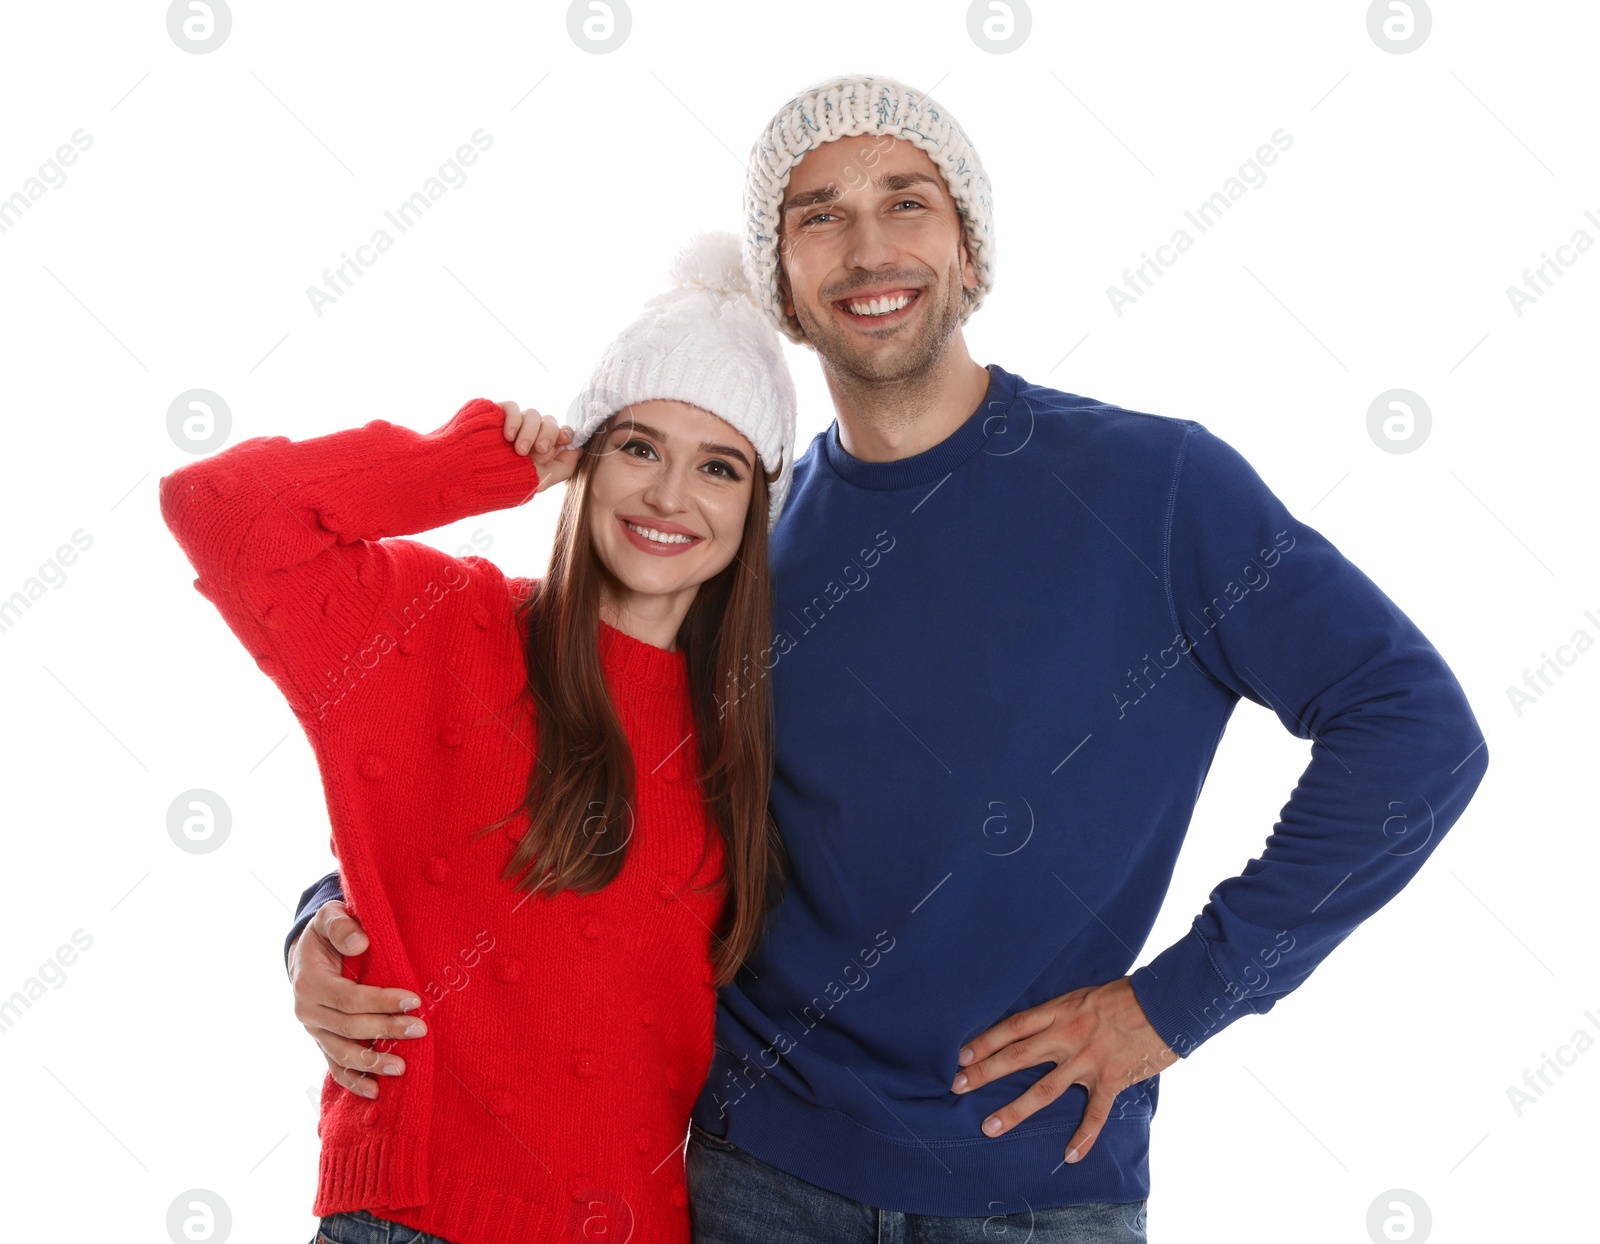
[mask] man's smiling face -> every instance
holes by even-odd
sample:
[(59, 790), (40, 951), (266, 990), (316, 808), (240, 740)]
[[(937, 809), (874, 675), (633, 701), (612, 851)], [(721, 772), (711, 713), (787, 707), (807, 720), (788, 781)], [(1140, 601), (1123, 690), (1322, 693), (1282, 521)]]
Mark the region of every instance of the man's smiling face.
[(860, 135), (833, 140), (808, 152), (792, 170), (781, 210), (780, 285), (783, 306), (828, 364), (866, 380), (883, 381), (923, 374), (935, 365), (960, 322), (965, 289), (978, 287), (978, 276), (966, 249), (962, 220), (937, 167), (923, 151), (910, 142), (887, 135)]

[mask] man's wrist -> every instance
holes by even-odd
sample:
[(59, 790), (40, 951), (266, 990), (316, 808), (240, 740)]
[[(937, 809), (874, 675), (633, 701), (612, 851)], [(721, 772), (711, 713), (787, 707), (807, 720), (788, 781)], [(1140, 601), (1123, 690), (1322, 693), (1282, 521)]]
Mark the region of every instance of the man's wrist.
[(1231, 989), (1213, 964), (1204, 938), (1192, 927), (1182, 938), (1156, 956), (1152, 962), (1133, 971), (1129, 978), (1134, 994), (1150, 1025), (1175, 1053), (1185, 1059), (1204, 1042), (1244, 1015), (1255, 1013), (1257, 1009), (1238, 989)]
[(322, 877), (302, 892), (294, 922), (284, 944), (285, 967), (288, 972), (290, 955), (296, 942), (318, 911), (326, 902), (344, 898), (339, 876), (337, 872)]

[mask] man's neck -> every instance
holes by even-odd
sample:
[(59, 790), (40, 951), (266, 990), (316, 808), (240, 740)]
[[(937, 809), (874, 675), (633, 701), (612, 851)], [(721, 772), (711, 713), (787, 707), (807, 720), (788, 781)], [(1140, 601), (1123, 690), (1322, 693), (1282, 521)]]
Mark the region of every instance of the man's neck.
[(840, 445), (857, 460), (877, 462), (893, 461), (917, 455), (944, 441), (974, 413), (987, 390), (991, 374), (969, 356), (961, 332), (955, 332), (939, 361), (919, 374), (879, 382), (824, 365), (824, 373), (838, 416)]

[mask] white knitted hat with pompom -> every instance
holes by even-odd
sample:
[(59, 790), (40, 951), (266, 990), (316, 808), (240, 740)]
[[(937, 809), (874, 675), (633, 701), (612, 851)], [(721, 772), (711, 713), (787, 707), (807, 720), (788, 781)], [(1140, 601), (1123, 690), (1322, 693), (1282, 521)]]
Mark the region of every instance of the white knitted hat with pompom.
[(674, 400), (692, 404), (719, 416), (751, 441), (765, 470), (779, 472), (769, 491), (769, 532), (782, 510), (792, 476), (797, 408), (796, 394), (779, 339), (753, 298), (742, 267), (741, 240), (730, 231), (697, 234), (674, 257), (668, 274), (673, 288), (648, 300), (642, 313), (608, 346), (585, 387), (572, 404), (566, 421), (576, 430), (571, 445), (579, 446), (616, 411), (646, 400)]

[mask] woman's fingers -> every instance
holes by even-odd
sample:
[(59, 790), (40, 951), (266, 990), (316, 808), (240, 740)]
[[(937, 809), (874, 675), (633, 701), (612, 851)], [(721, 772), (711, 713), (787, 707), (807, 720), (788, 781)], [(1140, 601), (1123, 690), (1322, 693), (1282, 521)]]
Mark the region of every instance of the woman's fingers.
[(503, 434), (506, 440), (514, 442), (522, 421), (522, 415), (519, 407), (516, 402), (507, 401), (499, 403), (505, 413), (505, 420), (503, 428)]
[(503, 432), (506, 440), (513, 443), (516, 452), (523, 456), (533, 455), (535, 462), (567, 442), (573, 434), (573, 429), (559, 425), (554, 416), (540, 414), (537, 410), (520, 408), (516, 402), (499, 403), (506, 414)]
[(573, 429), (558, 425), (554, 416), (543, 416), (538, 431), (533, 455), (536, 466), (544, 466), (560, 447), (565, 446), (573, 433)]
[(519, 426), (515, 434), (515, 449), (518, 454), (525, 456), (533, 450), (536, 440), (540, 436), (544, 420), (537, 411), (530, 408), (519, 412)]
[(574, 472), (582, 452), (580, 448), (575, 448), (570, 444), (577, 431), (569, 426), (557, 425), (554, 417), (544, 416), (541, 432), (532, 460), (539, 477), (538, 492), (569, 479)]
[(508, 401), (500, 404), (506, 415), (503, 433), (506, 439), (512, 442), (517, 453), (526, 456), (534, 446), (534, 442), (541, 429), (541, 417), (535, 409), (521, 409), (517, 403)]
[(551, 452), (558, 442), (561, 431), (554, 416), (540, 415), (535, 410), (525, 412), (527, 418), (517, 442), (517, 451), (522, 454), (531, 451), (536, 464)]

